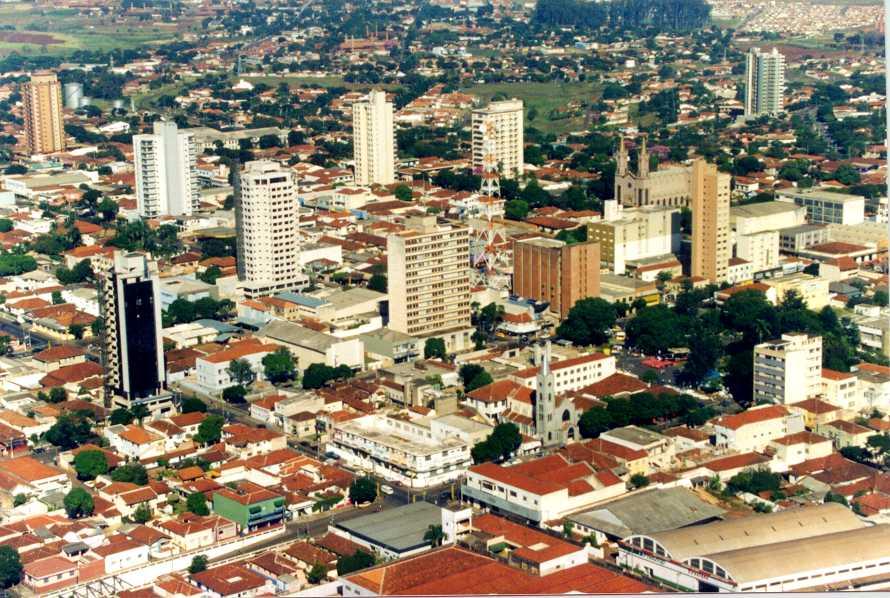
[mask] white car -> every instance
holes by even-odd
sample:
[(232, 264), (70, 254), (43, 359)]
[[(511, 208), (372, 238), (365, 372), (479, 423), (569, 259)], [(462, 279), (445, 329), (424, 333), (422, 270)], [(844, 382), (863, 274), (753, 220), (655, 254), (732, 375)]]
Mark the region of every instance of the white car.
[(387, 495), (391, 495), (394, 493), (394, 489), (391, 486), (384, 484), (380, 486), (380, 491), (383, 493)]

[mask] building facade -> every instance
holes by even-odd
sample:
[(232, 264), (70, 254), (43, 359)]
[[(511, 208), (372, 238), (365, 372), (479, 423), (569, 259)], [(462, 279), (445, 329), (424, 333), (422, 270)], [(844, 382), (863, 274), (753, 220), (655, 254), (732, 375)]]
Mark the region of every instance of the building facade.
[(628, 261), (639, 260), (664, 256), (678, 252), (680, 247), (680, 213), (678, 208), (661, 207), (656, 205), (626, 209), (616, 200), (606, 200), (604, 204), (603, 221), (588, 223), (588, 240), (598, 243), (601, 265), (614, 274), (621, 275), (626, 274)]
[(753, 379), (753, 397), (755, 402), (766, 402), (782, 404), (796, 403), (822, 394), (822, 337), (803, 334), (784, 334), (781, 339), (759, 344), (754, 348)]
[(752, 48), (747, 55), (746, 64), (745, 117), (754, 117), (766, 114), (775, 115), (783, 111), (784, 104), (785, 66), (784, 56), (775, 48), (769, 53), (762, 53), (759, 48)]
[(389, 328), (416, 337), (441, 336), (450, 350), (459, 350), (469, 343), (470, 311), (469, 233), (467, 228), (437, 223), (435, 216), (409, 217), (406, 230), (389, 236), (387, 240), (387, 264), (390, 318)]
[(298, 214), (297, 185), (293, 172), (272, 161), (254, 161), (247, 163), (240, 175), (236, 191), (235, 211), (238, 252), (238, 276), (244, 288), (245, 295), (250, 298), (294, 289), (300, 286), (303, 277), (299, 263), (300, 246), (298, 228)]
[(179, 131), (175, 121), (154, 121), (153, 134), (133, 135), (133, 142), (136, 182), (137, 208), (141, 217), (152, 218), (167, 215), (175, 216), (190, 215), (199, 207), (199, 189), (196, 165), (197, 153), (193, 134), (187, 131)]
[(366, 100), (353, 104), (353, 136), (355, 171), (355, 184), (360, 185), (369, 185), (373, 184), (388, 185), (395, 181), (395, 141), (393, 123), (393, 103), (387, 100), (385, 91), (371, 90)]
[(491, 155), (498, 166), (501, 175), (507, 178), (514, 178), (522, 174), (524, 162), (524, 108), (522, 100), (513, 99), (509, 100), (491, 102), (487, 107), (474, 110), (472, 114), (472, 163), (474, 170), (481, 172), (485, 164), (486, 154)]
[(513, 241), (513, 293), (519, 296), (549, 303), (552, 312), (564, 318), (579, 299), (599, 296), (600, 253), (598, 244), (591, 241), (569, 245), (562, 241), (543, 237)]
[(796, 189), (778, 190), (776, 196), (779, 201), (790, 202), (806, 208), (808, 221), (812, 224), (858, 225), (864, 222), (865, 206), (865, 197), (857, 195), (850, 195), (813, 189), (800, 190)]
[(638, 155), (637, 171), (633, 172), (629, 166), (629, 157), (623, 136), (619, 141), (616, 157), (616, 169), (614, 187), (614, 199), (624, 206), (631, 207), (651, 206), (666, 207), (687, 207), (691, 199), (691, 169), (685, 166), (668, 168), (654, 171), (650, 170), (650, 159), (647, 147), (647, 140), (643, 136)]
[(25, 133), (29, 149), (32, 154), (44, 154), (64, 151), (66, 144), (66, 136), (64, 131), (62, 109), (63, 108), (61, 86), (55, 74), (47, 72), (33, 74), (28, 83), (24, 86), (22, 95), (24, 104)]
[(730, 239), (730, 175), (718, 172), (716, 165), (708, 164), (703, 160), (698, 160), (693, 165), (692, 182), (692, 251), (691, 272), (693, 276), (698, 276), (718, 284), (726, 279), (731, 254)]

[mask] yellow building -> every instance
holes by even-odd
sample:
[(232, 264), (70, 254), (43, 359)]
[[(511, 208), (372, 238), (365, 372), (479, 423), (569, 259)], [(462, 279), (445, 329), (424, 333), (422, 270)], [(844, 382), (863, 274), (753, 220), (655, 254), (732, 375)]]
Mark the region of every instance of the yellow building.
[(730, 238), (730, 175), (718, 172), (717, 167), (702, 160), (698, 160), (693, 164), (692, 177), (692, 253), (691, 272), (693, 276), (699, 276), (716, 283), (726, 280), (731, 255)]
[(63, 128), (61, 87), (55, 73), (35, 73), (24, 87), (23, 91), (25, 126), (27, 142), (32, 154), (41, 154), (65, 151), (65, 133)]

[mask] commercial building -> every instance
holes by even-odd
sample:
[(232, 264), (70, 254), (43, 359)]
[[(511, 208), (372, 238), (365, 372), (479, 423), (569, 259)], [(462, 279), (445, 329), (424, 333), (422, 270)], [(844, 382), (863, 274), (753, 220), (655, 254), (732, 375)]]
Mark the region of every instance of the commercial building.
[(806, 211), (804, 207), (781, 201), (771, 201), (744, 205), (732, 206), (730, 210), (730, 223), (736, 235), (746, 235), (768, 231), (775, 231), (800, 226), (806, 223)]
[(753, 383), (754, 400), (780, 404), (797, 403), (821, 394), (822, 388), (822, 337), (803, 334), (783, 334), (781, 339), (759, 344), (754, 348)]
[(526, 462), (507, 466), (490, 463), (479, 464), (469, 468), (461, 489), (463, 500), (491, 510), (495, 513), (508, 513), (536, 524), (556, 520), (605, 500), (616, 497), (626, 492), (625, 483), (608, 469), (598, 470), (587, 462), (571, 463), (561, 455), (555, 454)]
[(137, 207), (141, 217), (152, 218), (160, 216), (189, 216), (199, 208), (199, 189), (196, 165), (196, 149), (193, 135), (187, 131), (179, 131), (175, 122), (160, 120), (153, 123), (153, 133), (133, 136), (136, 184)]
[(110, 394), (122, 398), (128, 403), (152, 399), (160, 394), (165, 385), (165, 375), (161, 329), (161, 305), (157, 263), (146, 254), (115, 251), (112, 262), (99, 269), (99, 289), (102, 316), (105, 323), (103, 338), (103, 363), (105, 371), (106, 403)]
[(712, 422), (716, 438), (715, 444), (719, 447), (727, 448), (741, 452), (763, 451), (773, 440), (804, 431), (804, 417), (799, 413), (791, 412), (782, 405), (758, 405), (736, 414), (719, 417)]
[(616, 200), (606, 200), (604, 204), (604, 212), (602, 221), (588, 223), (588, 240), (599, 244), (601, 265), (617, 276), (625, 274), (627, 269), (627, 262), (666, 256), (678, 252), (680, 248), (680, 209), (655, 205), (626, 209)]
[(691, 199), (691, 169), (686, 166), (673, 167), (652, 171), (647, 146), (647, 139), (643, 136), (638, 156), (636, 173), (630, 170), (627, 149), (624, 138), (620, 138), (616, 160), (616, 169), (614, 185), (614, 199), (623, 206), (633, 207), (653, 206), (660, 207), (687, 207)]
[(354, 369), (364, 369), (364, 344), (359, 338), (339, 338), (285, 320), (273, 319), (257, 332), (258, 337), (270, 342), (286, 347), (293, 357), (297, 368), (303, 370), (313, 363), (321, 363), (333, 367), (346, 365)]
[(299, 246), (297, 185), (293, 171), (281, 167), (278, 163), (270, 161), (254, 161), (247, 163), (240, 175), (236, 193), (235, 211), (238, 253), (238, 276), (243, 285), (246, 296), (250, 298), (298, 288), (304, 278), (299, 265)]
[(718, 172), (716, 165), (708, 164), (701, 159), (694, 162), (692, 174), (692, 254), (691, 271), (692, 275), (704, 278), (714, 283), (720, 283), (726, 279), (731, 254), (730, 239), (730, 175)]
[(800, 271), (782, 276), (762, 280), (764, 284), (775, 290), (776, 301), (781, 302), (789, 292), (793, 291), (805, 302), (808, 308), (814, 311), (819, 311), (829, 303), (830, 280), (819, 276), (813, 276)]
[(443, 338), (449, 351), (456, 351), (468, 346), (472, 332), (470, 323), (469, 233), (467, 228), (437, 223), (435, 216), (408, 217), (406, 230), (389, 236), (387, 240), (387, 266), (390, 319), (389, 328), (416, 337), (437, 336)]
[(513, 295), (549, 303), (550, 311), (564, 318), (579, 299), (599, 296), (600, 253), (598, 244), (590, 241), (571, 245), (559, 240), (541, 237), (513, 241)]
[(438, 418), (423, 418), (412, 420), (375, 414), (372, 414), (335, 424), (326, 450), (336, 453), (351, 468), (364, 471), (411, 488), (424, 488), (453, 481), (463, 474), (471, 463), (470, 448), (475, 442), (467, 442), (454, 434), (448, 422), (438, 422)]
[(285, 498), (255, 483), (247, 481), (240, 481), (234, 488), (226, 487), (213, 491), (213, 512), (218, 515), (237, 523), (241, 532), (246, 533), (261, 527), (265, 527), (278, 524), (283, 520), (285, 511)]
[(859, 225), (865, 221), (865, 197), (856, 195), (850, 195), (814, 189), (785, 189), (776, 192), (777, 200), (795, 204), (806, 208), (808, 221), (812, 224), (828, 224)]
[(481, 171), (485, 165), (486, 155), (490, 155), (498, 167), (501, 175), (507, 178), (515, 178), (523, 174), (524, 158), (524, 109), (522, 100), (513, 99), (509, 100), (491, 102), (487, 107), (473, 110), (472, 115), (472, 165), (475, 170)]
[(869, 525), (843, 505), (829, 503), (823, 505), (792, 509), (669, 531), (630, 536), (620, 543), (618, 561), (623, 566), (664, 580), (686, 590), (700, 592), (728, 592), (818, 590), (834, 587), (848, 587), (859, 582), (878, 581), (890, 574), (890, 525)]
[(830, 236), (828, 228), (824, 225), (808, 224), (782, 229), (779, 233), (780, 250), (784, 252), (796, 254), (811, 246), (821, 244), (828, 242)]
[(28, 146), (31, 154), (45, 154), (65, 151), (66, 141), (62, 111), (63, 106), (62, 101), (61, 86), (55, 74), (50, 72), (42, 72), (32, 74), (29, 82), (23, 87), (22, 94), (24, 106), (25, 133)]
[(751, 48), (747, 55), (746, 60), (745, 117), (754, 117), (766, 114), (775, 116), (784, 110), (785, 61), (784, 56), (774, 47), (770, 53), (762, 53), (759, 48)]
[(355, 168), (354, 175), (356, 185), (389, 185), (395, 181), (395, 150), (396, 144), (393, 125), (393, 103), (387, 100), (385, 91), (372, 90), (365, 100), (353, 104), (353, 139)]

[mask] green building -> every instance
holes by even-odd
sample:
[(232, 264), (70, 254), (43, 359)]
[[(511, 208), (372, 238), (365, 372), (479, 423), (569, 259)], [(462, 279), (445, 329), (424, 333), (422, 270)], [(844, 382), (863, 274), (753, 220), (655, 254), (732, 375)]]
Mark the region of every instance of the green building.
[(236, 488), (223, 488), (214, 492), (213, 499), (213, 509), (215, 513), (237, 523), (241, 532), (248, 532), (263, 527), (280, 524), (284, 518), (286, 506), (284, 497), (257, 484), (243, 480), (237, 484)]

